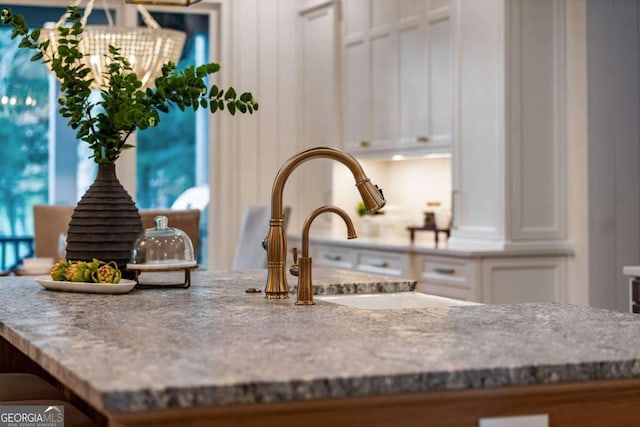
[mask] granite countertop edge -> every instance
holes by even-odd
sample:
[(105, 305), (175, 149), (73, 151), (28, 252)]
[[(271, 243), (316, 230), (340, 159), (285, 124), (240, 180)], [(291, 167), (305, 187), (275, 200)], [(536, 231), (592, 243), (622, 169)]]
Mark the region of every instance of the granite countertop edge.
[(138, 390), (134, 392), (110, 392), (101, 396), (102, 407), (112, 412), (129, 412), (183, 408), (201, 406), (223, 406), (249, 404), (282, 403), (314, 400), (381, 396), (395, 394), (448, 391), (556, 384), (606, 380), (619, 380), (640, 378), (640, 360), (635, 360), (629, 368), (629, 362), (596, 362), (573, 365), (564, 364), (510, 368), (491, 368), (436, 372), (421, 372), (361, 377), (319, 378), (308, 380), (292, 380), (284, 382), (251, 382), (218, 387), (190, 387), (185, 389), (175, 388), (167, 389), (160, 392), (151, 390)]
[(76, 377), (53, 358), (26, 342), (21, 335), (0, 322), (0, 332), (10, 343), (33, 359), (61, 381), (73, 384), (74, 392), (82, 394), (83, 398), (96, 407), (114, 413), (124, 413), (205, 406), (223, 406), (249, 404), (280, 403), (326, 399), (375, 396), (381, 396), (393, 394), (482, 389), (516, 386), (543, 385), (602, 380), (619, 380), (640, 378), (640, 359), (619, 361), (600, 361), (512, 367), (494, 367), (432, 372), (419, 372), (384, 375), (325, 377), (268, 382), (245, 382), (220, 386), (172, 387), (161, 390), (142, 389), (122, 391), (96, 392), (91, 385)]

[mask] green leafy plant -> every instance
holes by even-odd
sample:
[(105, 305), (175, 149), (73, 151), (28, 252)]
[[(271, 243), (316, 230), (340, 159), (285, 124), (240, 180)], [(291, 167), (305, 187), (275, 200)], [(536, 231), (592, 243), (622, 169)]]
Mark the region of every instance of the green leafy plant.
[(359, 202), (357, 206), (356, 205), (356, 210), (357, 214), (361, 217), (369, 215), (383, 215), (384, 213), (385, 212), (378, 210), (380, 211), (371, 212), (367, 211), (365, 204), (363, 202)]
[(100, 91), (101, 97), (99, 102), (90, 102), (92, 80), (89, 76), (90, 69), (80, 61), (84, 54), (78, 49), (84, 30), (80, 20), (81, 16), (78, 6), (67, 6), (66, 23), (57, 29), (59, 35), (57, 51), (51, 52), (49, 40), (40, 40), (40, 29), (29, 30), (22, 15), (12, 13), (11, 9), (2, 9), (2, 23), (13, 26), (11, 38), (21, 37), (19, 47), (37, 51), (30, 60), (49, 63), (51, 70), (61, 82), (61, 95), (58, 100), (59, 111), (76, 133), (77, 138), (88, 143), (93, 153), (91, 157), (99, 164), (112, 164), (118, 159), (122, 151), (134, 147), (126, 142), (130, 135), (137, 129), (143, 130), (158, 125), (160, 114), (168, 112), (170, 107), (176, 107), (183, 111), (187, 108), (207, 108), (213, 113), (226, 109), (233, 116), (236, 112), (253, 114), (260, 107), (251, 93), (247, 92), (238, 95), (233, 87), (223, 90), (214, 85), (209, 89), (203, 79), (219, 71), (220, 65), (213, 62), (196, 67), (190, 66), (180, 72), (172, 61), (163, 66), (162, 75), (155, 79), (155, 87), (142, 90), (142, 83), (133, 71), (129, 60), (121, 55), (118, 46), (109, 46), (109, 51), (104, 53), (108, 58), (108, 68), (105, 73), (110, 85)]

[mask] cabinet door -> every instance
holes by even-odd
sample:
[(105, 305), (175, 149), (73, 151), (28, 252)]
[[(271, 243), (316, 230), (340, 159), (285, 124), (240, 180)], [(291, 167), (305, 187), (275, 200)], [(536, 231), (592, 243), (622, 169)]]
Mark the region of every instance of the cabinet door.
[(343, 9), (343, 97), (342, 101), (343, 113), (343, 119), (342, 124), (343, 128), (344, 148), (349, 151), (356, 151), (369, 146), (371, 137), (370, 120), (370, 62), (368, 33), (370, 24), (370, 17), (369, 0), (351, 0), (342, 3)]
[(506, 304), (532, 302), (567, 302), (567, 294), (566, 260), (564, 256), (554, 257), (508, 258), (487, 259), (483, 260), (482, 276), (484, 302), (495, 304)]
[[(300, 90), (304, 94), (303, 100), (298, 106), (298, 114), (300, 118), (298, 150), (302, 151), (316, 146), (337, 146), (335, 127), (335, 108), (336, 100), (334, 88), (337, 81), (334, 68), (335, 42), (335, 20), (334, 5), (301, 12), (299, 16), (298, 34), (299, 58), (299, 76)], [(290, 226), (299, 227), (307, 214), (317, 207), (328, 203), (332, 183), (331, 166), (325, 162), (310, 162), (296, 172), (297, 198), (292, 217), (294, 221)], [(316, 224), (330, 226), (326, 218), (320, 218)]]
[(432, 147), (446, 147), (450, 150), (452, 140), (453, 110), (452, 99), (453, 95), (452, 78), (452, 45), (450, 13), (448, 7), (430, 10), (427, 17), (429, 38), (428, 42), (429, 108), (429, 119), (428, 140), (424, 142)]
[(351, 0), (343, 2), (343, 135), (345, 149), (356, 154), (410, 154), (436, 152), (450, 152), (452, 118), (451, 46), (448, 3), (431, 2), (427, 0)]
[(396, 116), (397, 110), (397, 54), (395, 44), (396, 37), (394, 28), (397, 5), (395, 0), (351, 0), (343, 3), (343, 133), (345, 149), (351, 152), (365, 152), (391, 147), (395, 141), (397, 124)]
[(369, 56), (368, 51), (369, 47), (368, 40), (362, 39), (345, 44), (343, 60), (344, 67), (343, 76), (343, 130), (345, 149), (349, 151), (357, 151), (370, 146), (371, 142), (370, 117), (369, 83)]
[(371, 102), (371, 149), (379, 149), (391, 146), (395, 140), (397, 123), (396, 119), (397, 109), (397, 58), (395, 24), (397, 6), (397, 2), (393, 0), (372, 0), (371, 7), (371, 14), (372, 20), (369, 35), (371, 63), (371, 90), (370, 94)]
[(450, 11), (448, 5), (432, 1), (415, 1), (400, 2), (400, 14), (397, 23), (398, 45), (399, 99), (399, 127), (396, 148), (408, 152), (450, 152), (452, 136), (452, 96), (453, 92), (451, 74), (452, 68)]
[(424, 0), (410, 0), (399, 2), (399, 14), (397, 24), (398, 61), (399, 95), (399, 124), (398, 128), (399, 134), (398, 145), (413, 148), (428, 143), (428, 126), (429, 94), (428, 90), (429, 80), (427, 64), (428, 52), (428, 40), (425, 22), (426, 9)]

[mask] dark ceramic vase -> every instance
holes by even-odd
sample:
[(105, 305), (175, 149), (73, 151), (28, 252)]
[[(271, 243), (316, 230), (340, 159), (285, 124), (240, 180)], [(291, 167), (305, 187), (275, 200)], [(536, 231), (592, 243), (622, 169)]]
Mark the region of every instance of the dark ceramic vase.
[(131, 197), (117, 179), (114, 164), (99, 164), (98, 173), (95, 181), (81, 199), (74, 211), (68, 229), (66, 255), (67, 259), (89, 261), (95, 258), (108, 262), (115, 261), (122, 272), (125, 273), (125, 266), (129, 262), (131, 250), (138, 235), (143, 231), (141, 217), (137, 208)]

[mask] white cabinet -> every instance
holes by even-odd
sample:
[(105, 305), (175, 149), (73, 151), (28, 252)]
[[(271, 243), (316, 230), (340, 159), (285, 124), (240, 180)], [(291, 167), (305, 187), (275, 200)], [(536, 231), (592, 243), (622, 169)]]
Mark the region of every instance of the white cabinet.
[(487, 256), (477, 255), (469, 257), (423, 255), (420, 262), (420, 274), (418, 290), (430, 294), (494, 304), (532, 302), (567, 302), (567, 280), (566, 265), (567, 254), (541, 256), (523, 255), (514, 256), (506, 253), (499, 256), (493, 253)]
[(345, 148), (356, 151), (360, 146), (365, 147), (370, 143), (370, 84), (369, 43), (368, 30), (369, 26), (368, 13), (369, 0), (353, 0), (342, 3), (343, 9), (343, 36), (342, 40), (343, 46), (342, 54), (343, 72), (343, 135), (345, 142)]
[(345, 150), (357, 154), (377, 153), (382, 154), (437, 152), (449, 152), (451, 143), (452, 99), (450, 26), (448, 3), (423, 0), (351, 0), (343, 2), (342, 73), (343, 112), (342, 131)]
[[(407, 246), (396, 247), (369, 245), (355, 246), (347, 242), (313, 237), (309, 245), (314, 268), (326, 267), (360, 271), (410, 279), (418, 281), (416, 291), (446, 297), (492, 304), (535, 302), (568, 302), (567, 267), (569, 251), (535, 251), (515, 253), (474, 251), (465, 253), (433, 249), (425, 250)], [(300, 245), (292, 239), (290, 247)]]
[(323, 267), (338, 268), (392, 276), (396, 277), (407, 278), (412, 277), (410, 254), (404, 253), (364, 249), (359, 249), (321, 244), (323, 245), (312, 244), (310, 250), (314, 267)]
[(454, 219), (450, 247), (480, 247), (498, 250), (523, 247), (559, 247), (568, 245), (567, 208), (567, 143), (565, 101), (567, 71), (564, 58), (566, 32), (564, 15), (565, 1), (492, 0), (480, 1), (453, 0), (452, 7), (456, 52), (454, 68), (455, 90), (454, 151), (452, 161)]
[(567, 302), (566, 257), (519, 257), (515, 258), (490, 258), (482, 261), (482, 301), (497, 304), (527, 302), (531, 301), (540, 302)]
[(346, 149), (352, 152), (363, 150), (374, 150), (390, 146), (393, 142), (394, 132), (396, 126), (394, 114), (396, 110), (398, 93), (397, 88), (396, 65), (395, 2), (389, 1), (356, 0), (343, 2), (343, 114), (343, 132)]

